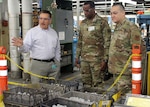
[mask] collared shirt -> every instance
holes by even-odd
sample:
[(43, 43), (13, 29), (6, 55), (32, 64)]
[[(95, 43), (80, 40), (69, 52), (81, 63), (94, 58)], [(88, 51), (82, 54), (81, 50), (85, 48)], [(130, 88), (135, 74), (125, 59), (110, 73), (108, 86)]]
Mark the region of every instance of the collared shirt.
[(45, 29), (40, 28), (39, 24), (38, 26), (35, 27), (30, 29), (27, 33), (23, 41), (23, 46), (22, 46), (18, 49), (22, 52), (30, 52), (30, 57), (32, 58), (45, 60), (55, 58), (59, 61), (60, 61), (60, 42), (57, 34), (55, 30), (50, 27), (49, 28), (45, 30)]

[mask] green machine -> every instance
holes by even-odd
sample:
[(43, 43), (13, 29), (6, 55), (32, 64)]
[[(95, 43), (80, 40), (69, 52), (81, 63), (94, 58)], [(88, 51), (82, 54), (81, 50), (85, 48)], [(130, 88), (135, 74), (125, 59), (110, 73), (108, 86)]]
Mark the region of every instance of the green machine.
[(72, 1), (68, 0), (42, 0), (42, 10), (49, 10), (52, 14), (52, 24), (51, 26), (57, 31), (61, 45), (61, 59), (62, 57), (61, 64), (61, 72), (63, 72), (67, 71), (73, 72), (73, 50), (72, 52), (73, 44), (73, 16), (72, 5)]

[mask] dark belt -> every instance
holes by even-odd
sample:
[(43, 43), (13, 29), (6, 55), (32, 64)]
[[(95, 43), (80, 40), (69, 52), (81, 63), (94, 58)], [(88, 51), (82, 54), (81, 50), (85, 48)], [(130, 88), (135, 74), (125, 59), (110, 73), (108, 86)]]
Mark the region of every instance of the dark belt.
[(37, 59), (31, 58), (34, 60), (44, 62), (54, 62), (54, 59), (50, 59), (46, 60)]

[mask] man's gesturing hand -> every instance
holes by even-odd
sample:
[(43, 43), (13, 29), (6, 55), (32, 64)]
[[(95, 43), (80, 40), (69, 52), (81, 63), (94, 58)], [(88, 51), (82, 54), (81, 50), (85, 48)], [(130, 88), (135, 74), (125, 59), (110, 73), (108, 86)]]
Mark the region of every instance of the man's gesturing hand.
[(12, 37), (12, 42), (14, 46), (18, 46), (19, 47), (23, 45), (23, 41), (21, 37), (18, 38), (14, 37), (13, 39)]

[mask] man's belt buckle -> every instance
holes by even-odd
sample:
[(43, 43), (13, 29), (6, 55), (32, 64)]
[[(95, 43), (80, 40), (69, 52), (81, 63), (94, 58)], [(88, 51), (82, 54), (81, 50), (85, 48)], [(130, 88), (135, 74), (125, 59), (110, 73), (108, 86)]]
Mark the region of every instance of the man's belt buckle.
[(44, 62), (54, 62), (54, 59), (43, 60), (39, 59), (34, 59), (33, 57), (33, 60)]

